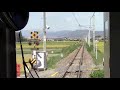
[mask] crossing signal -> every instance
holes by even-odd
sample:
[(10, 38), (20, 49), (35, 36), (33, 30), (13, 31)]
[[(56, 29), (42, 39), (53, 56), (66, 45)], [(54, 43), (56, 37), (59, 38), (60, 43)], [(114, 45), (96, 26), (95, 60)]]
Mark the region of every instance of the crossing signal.
[(33, 35), (35, 38), (36, 34), (36, 33), (34, 33)]
[(37, 34), (39, 33), (37, 32), (36, 32)]
[(38, 36), (35, 37), (38, 39)]
[(38, 39), (39, 37), (38, 36), (38, 32), (36, 31), (32, 32), (31, 33), (31, 39)]
[(38, 40), (36, 43), (37, 47), (39, 44)]

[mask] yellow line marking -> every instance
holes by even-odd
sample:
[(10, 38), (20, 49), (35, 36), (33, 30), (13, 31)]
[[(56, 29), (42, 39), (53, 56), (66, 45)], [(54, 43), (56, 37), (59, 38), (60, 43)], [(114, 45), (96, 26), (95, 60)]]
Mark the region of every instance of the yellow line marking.
[[(60, 73), (56, 72), (52, 74), (51, 77), (55, 76), (56, 75)], [(86, 69), (89, 70), (101, 70), (99, 69)]]
[(50, 76), (54, 76), (59, 73), (57, 72), (56, 72)]
[(99, 69), (91, 69), (94, 70), (101, 70)]
[(88, 70), (101, 70), (99, 69), (85, 69)]

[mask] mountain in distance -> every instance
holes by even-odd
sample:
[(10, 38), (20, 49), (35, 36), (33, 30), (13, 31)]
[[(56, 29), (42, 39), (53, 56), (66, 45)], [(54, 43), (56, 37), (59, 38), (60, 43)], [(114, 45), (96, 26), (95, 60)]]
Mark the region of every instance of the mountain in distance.
[[(46, 32), (47, 38), (66, 38), (64, 37), (72, 39), (85, 38), (87, 36), (89, 31), (87, 30), (72, 30), (74, 31), (67, 30), (64, 30), (60, 31), (48, 31)], [(27, 38), (31, 36), (30, 32), (33, 30), (29, 31), (31, 30), (28, 30), (24, 31), (26, 30), (22, 31), (22, 35)], [(95, 31), (95, 36), (100, 36), (104, 37), (104, 31)], [(43, 31), (41, 31), (39, 35), (41, 39), (43, 36)], [(90, 36), (91, 35), (92, 38), (92, 32), (91, 30), (90, 34), (91, 32)], [(35, 30), (38, 31), (40, 30)]]

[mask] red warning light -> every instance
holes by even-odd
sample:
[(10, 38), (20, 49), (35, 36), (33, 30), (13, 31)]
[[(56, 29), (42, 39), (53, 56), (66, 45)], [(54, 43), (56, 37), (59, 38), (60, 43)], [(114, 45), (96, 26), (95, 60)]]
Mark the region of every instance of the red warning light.
[(35, 37), (36, 36), (35, 32), (33, 36)]
[(38, 36), (35, 37), (38, 38)]
[(39, 42), (36, 42), (37, 47), (39, 44)]

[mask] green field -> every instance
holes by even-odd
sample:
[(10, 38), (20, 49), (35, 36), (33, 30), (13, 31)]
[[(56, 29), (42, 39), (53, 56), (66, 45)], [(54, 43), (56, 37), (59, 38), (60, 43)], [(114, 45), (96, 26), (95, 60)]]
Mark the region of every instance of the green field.
[[(98, 50), (104, 54), (104, 43), (105, 42), (101, 41), (97, 43)], [(92, 41), (91, 44), (92, 46)]]
[(100, 50), (104, 55), (104, 42), (98, 42), (98, 46), (97, 44), (98, 48), (98, 50)]
[[(46, 46), (47, 44), (46, 48), (49, 49), (57, 49), (61, 48), (66, 47), (78, 41), (47, 41)], [(32, 46), (29, 46), (27, 42), (23, 42), (22, 45), (23, 43), (23, 48), (26, 49), (28, 49), (33, 48), (33, 44)], [(43, 47), (43, 43), (41, 42), (39, 46), (36, 46), (36, 48), (38, 48), (42, 49)], [(16, 48), (19, 49), (20, 49), (20, 44), (18, 43), (16, 43)]]
[[(64, 55), (64, 57), (69, 54), (69, 52), (73, 51), (73, 48), (74, 50), (76, 45), (74, 44), (79, 42), (77, 41), (47, 41), (46, 48), (47, 46), (48, 58), (47, 56), (48, 69), (53, 68), (57, 62), (61, 59), (61, 53), (65, 54)], [(22, 42), (23, 48), (25, 61), (28, 61), (31, 57), (31, 56), (33, 45), (31, 46), (29, 46), (27, 42), (24, 42), (23, 44)], [(17, 55), (16, 56), (17, 64), (21, 64), (21, 73), (23, 73), (23, 71), (22, 58), (21, 53), (20, 44), (18, 43), (16, 43), (16, 53)], [(36, 47), (41, 49), (39, 50), (42, 51), (43, 45), (43, 43), (40, 43), (40, 45)]]

